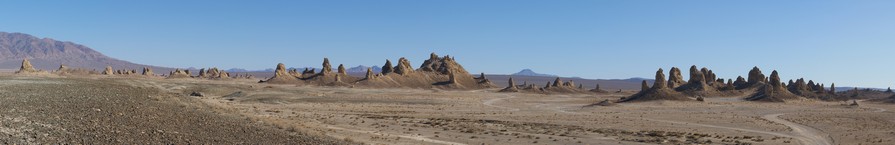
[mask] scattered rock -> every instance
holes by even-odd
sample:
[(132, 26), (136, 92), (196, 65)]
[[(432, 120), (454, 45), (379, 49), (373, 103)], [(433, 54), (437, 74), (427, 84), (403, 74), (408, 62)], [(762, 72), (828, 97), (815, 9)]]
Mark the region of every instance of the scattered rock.
[(194, 92), (190, 93), (190, 96), (198, 97), (202, 97), (205, 96), (203, 93), (199, 92)]
[(592, 106), (613, 106), (616, 104), (608, 99), (606, 99), (604, 100), (599, 102), (591, 105)]

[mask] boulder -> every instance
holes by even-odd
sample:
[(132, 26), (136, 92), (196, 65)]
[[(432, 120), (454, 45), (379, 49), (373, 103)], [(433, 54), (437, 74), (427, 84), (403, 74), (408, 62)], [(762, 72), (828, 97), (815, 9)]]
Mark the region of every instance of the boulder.
[(198, 97), (202, 97), (205, 96), (204, 93), (198, 92), (194, 92), (190, 93), (190, 96)]

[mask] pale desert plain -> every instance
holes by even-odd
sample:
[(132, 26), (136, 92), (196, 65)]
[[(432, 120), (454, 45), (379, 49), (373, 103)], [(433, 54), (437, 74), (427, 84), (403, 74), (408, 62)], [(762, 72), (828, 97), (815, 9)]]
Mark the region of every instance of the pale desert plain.
[(612, 91), (604, 93), (507, 93), (496, 87), (465, 90), (430, 88), (368, 88), (362, 87), (259, 83), (257, 79), (226, 79), (167, 78), (126, 75), (27, 75), (4, 73), (0, 76), (1, 107), (4, 112), (0, 121), (0, 139), (6, 144), (83, 143), (112, 144), (163, 143), (186, 144), (403, 144), (411, 145), (422, 144), (657, 144), (795, 144), (812, 145), (835, 144), (890, 144), (895, 141), (895, 104), (858, 100), (859, 105), (850, 105), (853, 101), (824, 101), (813, 99), (795, 99), (784, 102), (745, 101), (748, 94), (723, 97), (699, 97), (705, 101), (658, 100), (616, 103), (619, 98), (631, 96), (639, 90)]

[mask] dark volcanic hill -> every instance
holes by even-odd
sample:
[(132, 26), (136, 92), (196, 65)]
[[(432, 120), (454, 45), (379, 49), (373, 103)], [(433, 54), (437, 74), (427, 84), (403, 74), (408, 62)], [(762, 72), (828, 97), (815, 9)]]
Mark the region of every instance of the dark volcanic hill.
[(524, 69), (519, 72), (510, 75), (519, 76), (529, 76), (546, 77), (557, 77), (557, 75), (546, 74), (542, 74), (538, 73), (535, 72), (530, 69)]
[(69, 67), (101, 70), (107, 66), (111, 66), (115, 69), (133, 69), (140, 70), (145, 66), (151, 67), (157, 72), (167, 72), (170, 68), (159, 67), (133, 63), (109, 57), (86, 46), (66, 41), (60, 41), (48, 38), (40, 38), (21, 33), (14, 33), (0, 32), (0, 69), (18, 69), (21, 65), (22, 59), (27, 58), (35, 68), (45, 70), (54, 70), (58, 68), (61, 63)]

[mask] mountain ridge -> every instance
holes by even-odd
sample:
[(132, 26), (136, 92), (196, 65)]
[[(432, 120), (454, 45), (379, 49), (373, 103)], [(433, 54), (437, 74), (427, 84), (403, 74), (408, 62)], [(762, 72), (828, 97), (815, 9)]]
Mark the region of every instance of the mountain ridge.
[(28, 59), (35, 68), (45, 70), (54, 70), (63, 65), (74, 68), (101, 70), (108, 66), (118, 69), (138, 70), (148, 66), (158, 72), (166, 72), (174, 69), (165, 67), (141, 64), (131, 62), (110, 57), (105, 55), (86, 46), (69, 41), (61, 41), (50, 38), (39, 38), (29, 34), (13, 32), (0, 32), (0, 69), (15, 69), (19, 68), (23, 59)]

